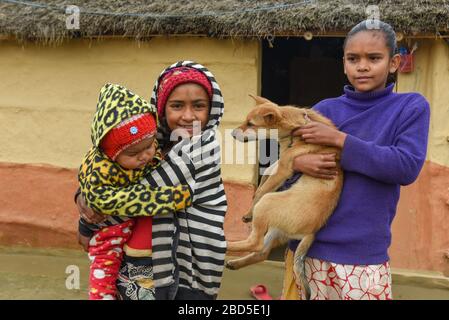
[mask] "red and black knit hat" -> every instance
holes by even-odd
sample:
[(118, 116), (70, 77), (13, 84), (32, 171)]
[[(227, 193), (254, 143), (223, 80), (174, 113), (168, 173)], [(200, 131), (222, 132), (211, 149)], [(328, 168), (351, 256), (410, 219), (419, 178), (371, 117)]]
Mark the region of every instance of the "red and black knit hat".
[(149, 113), (145, 113), (134, 116), (122, 122), (107, 133), (100, 143), (100, 147), (105, 154), (112, 160), (115, 161), (116, 157), (124, 150), (130, 146), (139, 142), (146, 138), (153, 136), (156, 134), (157, 127), (155, 117)]
[(165, 106), (169, 96), (174, 89), (178, 86), (182, 84), (189, 83), (195, 83), (200, 85), (204, 88), (208, 95), (210, 100), (212, 97), (212, 86), (210, 82), (204, 73), (196, 69), (188, 67), (178, 67), (169, 70), (168, 72), (164, 74), (160, 82), (157, 93), (157, 108), (159, 117), (163, 116)]

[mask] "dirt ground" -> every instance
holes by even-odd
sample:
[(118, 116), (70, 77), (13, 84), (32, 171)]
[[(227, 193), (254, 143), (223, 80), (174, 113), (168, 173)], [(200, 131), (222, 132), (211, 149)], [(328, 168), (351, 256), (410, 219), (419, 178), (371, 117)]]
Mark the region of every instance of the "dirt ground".
[[(0, 299), (65, 299), (69, 300), (76, 299), (87, 299), (88, 260), (86, 254), (79, 250), (22, 248), (18, 247), (0, 247)], [(276, 261), (268, 261), (236, 271), (225, 270), (219, 299), (249, 300), (253, 299), (248, 289), (253, 285), (262, 283), (267, 286), (271, 295), (276, 299), (280, 296), (282, 288), (283, 266), (282, 262)], [(393, 294), (395, 299), (449, 299), (449, 288), (444, 289), (444, 285), (430, 286), (417, 281), (412, 277), (393, 275)], [(74, 270), (79, 270), (80, 288), (68, 289), (66, 285), (67, 279), (75, 275)], [(69, 287), (74, 283), (69, 281)]]

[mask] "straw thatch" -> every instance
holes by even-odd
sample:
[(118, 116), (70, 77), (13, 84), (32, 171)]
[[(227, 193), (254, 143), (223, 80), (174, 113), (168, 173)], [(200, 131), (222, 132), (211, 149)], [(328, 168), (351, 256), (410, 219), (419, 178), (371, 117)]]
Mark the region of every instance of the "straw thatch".
[[(348, 31), (356, 23), (367, 18), (366, 5), (378, 5), (380, 10), (380, 19), (390, 23), (398, 31), (408, 34), (449, 34), (449, 0), (386, 0), (382, 1), (338, 0), (266, 0), (262, 1), (244, 0), (184, 0), (176, 1), (162, 0), (158, 1), (108, 0), (91, 1), (87, 0), (0, 0), (0, 34), (4, 37), (13, 37), (20, 41), (32, 40), (56, 43), (67, 39), (83, 37), (100, 37), (110, 35), (130, 37), (139, 39), (156, 35), (203, 35), (213, 37), (254, 37), (261, 38), (270, 36), (301, 35), (306, 31), (322, 34)], [(77, 5), (80, 9), (80, 30), (69, 30), (66, 26), (67, 15), (65, 11), (68, 5)]]

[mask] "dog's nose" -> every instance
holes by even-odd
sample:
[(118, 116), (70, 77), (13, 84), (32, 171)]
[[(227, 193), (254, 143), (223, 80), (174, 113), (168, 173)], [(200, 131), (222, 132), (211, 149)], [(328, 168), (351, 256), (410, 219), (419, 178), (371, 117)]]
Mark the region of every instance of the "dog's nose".
[(248, 138), (243, 132), (240, 128), (237, 128), (233, 130), (231, 134), (233, 138), (239, 141), (244, 142), (248, 142), (249, 139)]
[(253, 137), (255, 134), (253, 131), (249, 130), (245, 130), (245, 131), (240, 128), (237, 128), (233, 130), (231, 134), (234, 139), (241, 142), (246, 142), (254, 140)]

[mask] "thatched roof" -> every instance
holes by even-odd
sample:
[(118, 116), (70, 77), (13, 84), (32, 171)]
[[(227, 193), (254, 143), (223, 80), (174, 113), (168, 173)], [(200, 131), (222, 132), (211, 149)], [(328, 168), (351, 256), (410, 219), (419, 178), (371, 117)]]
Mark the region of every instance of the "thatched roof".
[[(346, 0), (265, 0), (261, 1), (245, 0), (182, 0), (178, 1), (162, 0), (100, 0), (96, 1), (80, 0), (0, 0), (0, 35), (4, 37), (13, 37), (21, 41), (28, 40), (55, 43), (68, 39), (83, 37), (99, 37), (111, 35), (130, 37), (139, 39), (156, 35), (203, 35), (211, 37), (255, 37), (260, 38), (272, 36), (301, 35), (306, 31), (311, 31), (315, 34), (343, 34), (358, 22), (367, 18), (366, 9), (367, 5), (378, 5), (380, 10), (380, 19), (389, 23), (397, 30), (407, 35), (428, 34), (434, 35), (449, 34), (449, 0), (380, 0), (376, 1)], [(80, 10), (80, 30), (69, 30), (66, 26), (67, 15), (65, 11), (68, 5), (77, 5)]]

